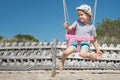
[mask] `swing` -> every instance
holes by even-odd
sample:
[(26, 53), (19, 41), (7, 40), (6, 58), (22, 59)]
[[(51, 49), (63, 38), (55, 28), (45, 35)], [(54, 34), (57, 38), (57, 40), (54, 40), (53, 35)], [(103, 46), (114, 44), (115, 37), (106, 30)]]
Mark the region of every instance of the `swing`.
[[(80, 47), (80, 43), (82, 40), (90, 40), (90, 41), (93, 41), (94, 39), (93, 37), (86, 37), (86, 36), (81, 37), (81, 36), (77, 36), (77, 35), (75, 35), (75, 29), (71, 31), (66, 33), (65, 37), (67, 39), (67, 47), (69, 47), (70, 45), (73, 40), (76, 40), (78, 42), (78, 45), (77, 45), (77, 51), (79, 51), (80, 48), (79, 48)], [(55, 54), (54, 54), (52, 59), (54, 62), (53, 61), (52, 74), (51, 74), (51, 77), (55, 77), (56, 74), (56, 67), (55, 66), (56, 66), (56, 60), (55, 57), (56, 57)], [(69, 16), (68, 16), (67, 7), (66, 6), (65, 0), (63, 0), (63, 7), (64, 7), (64, 17), (65, 17), (65, 22), (67, 21), (67, 22), (69, 22)], [(94, 18), (93, 18), (93, 25), (95, 20), (95, 13), (96, 11), (95, 11), (96, 10), (96, 3), (97, 3), (97, 0), (95, 1), (95, 8), (94, 8)], [(55, 49), (56, 49), (56, 48)], [(55, 53), (55, 52), (54, 52)]]
[[(72, 30), (68, 32), (67, 31), (65, 37), (67, 41), (67, 45), (66, 43), (67, 47), (69, 47), (71, 45), (72, 41), (76, 40), (78, 44), (77, 46), (77, 50), (75, 51), (79, 52), (80, 50), (80, 42), (84, 40), (90, 40), (90, 42), (94, 41), (94, 37), (93, 36), (87, 37), (89, 36), (79, 36), (75, 35), (75, 30), (77, 29), (74, 29)], [(69, 22), (69, 18), (66, 4), (65, 0), (63, 0), (64, 16), (65, 20), (65, 22)], [(95, 24), (95, 20), (96, 8), (97, 0), (95, 0), (94, 9), (94, 11), (93, 16), (94, 14), (93, 19), (93, 24)]]

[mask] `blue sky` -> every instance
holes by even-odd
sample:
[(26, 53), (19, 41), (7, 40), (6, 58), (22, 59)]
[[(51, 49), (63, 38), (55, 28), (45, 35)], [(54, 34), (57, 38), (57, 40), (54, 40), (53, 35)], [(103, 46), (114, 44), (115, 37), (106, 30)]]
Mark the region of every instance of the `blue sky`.
[[(64, 36), (65, 34), (65, 30), (63, 26), (64, 21), (64, 17), (63, 6), (62, 0), (0, 0), (0, 35), (1, 35), (6, 38), (11, 38), (16, 35), (19, 34), (28, 34), (32, 35), (40, 41), (45, 41), (43, 40), (51, 41), (54, 39), (58, 39), (59, 41), (63, 41), (65, 40)], [(105, 18), (116, 19), (120, 17), (120, 7), (119, 9), (120, 0), (98, 0), (97, 6), (96, 21), (96, 22), (100, 22)], [(78, 6), (84, 3), (87, 4), (89, 4), (92, 8), (95, 0), (66, 0), (68, 11), (70, 19), (70, 24), (72, 24), (76, 19), (77, 21), (77, 15), (75, 9)]]

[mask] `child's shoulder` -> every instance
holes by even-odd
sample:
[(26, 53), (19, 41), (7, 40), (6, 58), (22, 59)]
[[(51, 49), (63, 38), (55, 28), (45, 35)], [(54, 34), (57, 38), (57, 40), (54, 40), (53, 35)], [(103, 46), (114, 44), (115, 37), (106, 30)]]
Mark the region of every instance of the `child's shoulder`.
[(94, 27), (96, 27), (92, 24), (91, 24), (88, 26)]
[(79, 20), (77, 20), (72, 23), (75, 25), (81, 25), (81, 24)]
[(93, 26), (95, 25), (91, 24), (89, 25)]
[(75, 22), (76, 24), (83, 25), (83, 23), (81, 21), (77, 20)]

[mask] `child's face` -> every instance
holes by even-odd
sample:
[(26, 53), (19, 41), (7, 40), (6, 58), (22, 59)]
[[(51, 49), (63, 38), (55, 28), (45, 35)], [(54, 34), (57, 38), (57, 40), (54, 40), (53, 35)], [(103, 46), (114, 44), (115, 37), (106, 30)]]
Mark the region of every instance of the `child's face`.
[(86, 12), (81, 11), (77, 11), (78, 17), (81, 22), (85, 24), (88, 24), (90, 19), (89, 17), (90, 16), (85, 13)]

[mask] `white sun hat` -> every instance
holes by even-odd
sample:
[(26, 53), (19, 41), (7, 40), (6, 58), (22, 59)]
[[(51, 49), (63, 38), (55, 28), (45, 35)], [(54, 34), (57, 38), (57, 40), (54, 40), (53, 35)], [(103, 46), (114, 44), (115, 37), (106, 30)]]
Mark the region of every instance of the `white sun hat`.
[(91, 7), (90, 6), (86, 4), (83, 4), (78, 7), (76, 7), (76, 11), (81, 10), (82, 10), (87, 13), (91, 16), (92, 16), (91, 9)]

